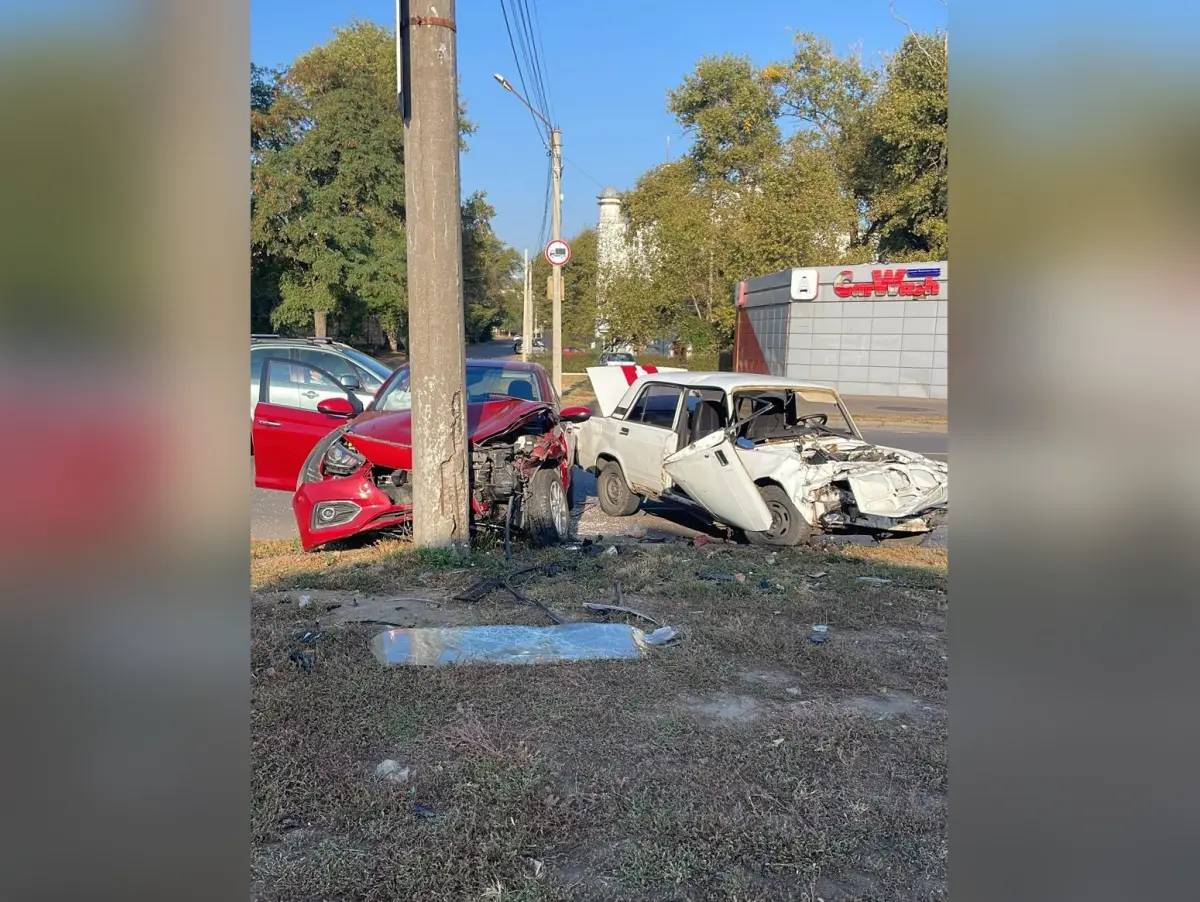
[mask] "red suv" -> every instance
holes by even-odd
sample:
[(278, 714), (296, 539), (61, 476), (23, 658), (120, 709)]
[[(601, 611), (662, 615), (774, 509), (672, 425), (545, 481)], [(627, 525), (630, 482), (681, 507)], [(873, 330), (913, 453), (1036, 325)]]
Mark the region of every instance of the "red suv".
[[(355, 534), (391, 528), (410, 521), (413, 516), (410, 367), (397, 368), (366, 408), (330, 374), (307, 363), (283, 358), (266, 358), (252, 427), (256, 461), (255, 485), (294, 492), (293, 508), (305, 550)], [(512, 505), (512, 523), (538, 544), (550, 544), (570, 535), (571, 471), (576, 441), (568, 425), (585, 421), (592, 415), (587, 407), (564, 408), (539, 364), (490, 360), (466, 361), (472, 511), (477, 519), (503, 523)], [(325, 396), (311, 409), (296, 406), (292, 399)], [(310, 390), (296, 392), (297, 384)]]

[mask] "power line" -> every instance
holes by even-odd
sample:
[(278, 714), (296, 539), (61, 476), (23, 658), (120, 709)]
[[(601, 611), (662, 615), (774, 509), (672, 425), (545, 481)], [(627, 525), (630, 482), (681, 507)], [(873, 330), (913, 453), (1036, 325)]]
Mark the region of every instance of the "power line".
[[(520, 81), (523, 93), (527, 95), (529, 92), (526, 86), (524, 74), (522, 70), (520, 59), (514, 40), (506, 6), (503, 0), (501, 0), (500, 4), (505, 23), (510, 45), (513, 55), (514, 63), (517, 69), (518, 80)], [(546, 147), (546, 140), (542, 135), (542, 125), (531, 108), (530, 116), (543, 143)]]
[(563, 159), (572, 166), (579, 172), (602, 189), (606, 186), (583, 169), (577, 164), (575, 162), (564, 156)]
[(543, 217), (539, 232), (539, 247), (545, 247), (548, 241), (547, 225), (551, 207), (552, 195), (553, 169), (553, 161), (551, 160), (547, 169), (547, 177), (545, 193), (545, 201), (543, 211)]
[(532, 75), (531, 80), (534, 84), (539, 111), (551, 121), (545, 81), (543, 62), (539, 57), (537, 40), (526, 0), (517, 0), (515, 7), (516, 14), (524, 34), (520, 41), (526, 54), (526, 60)]
[[(541, 38), (540, 17), (537, 0), (533, 0), (534, 21), (538, 44), (543, 59), (546, 59), (547, 55)], [(553, 115), (553, 96), (548, 83), (546, 86), (549, 102), (549, 107), (551, 112), (550, 121), (557, 121), (557, 117)]]

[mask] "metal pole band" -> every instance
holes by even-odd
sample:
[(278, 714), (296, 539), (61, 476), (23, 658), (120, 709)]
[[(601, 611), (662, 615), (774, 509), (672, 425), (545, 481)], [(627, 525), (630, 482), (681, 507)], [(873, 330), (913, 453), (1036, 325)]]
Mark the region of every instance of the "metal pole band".
[(420, 27), (426, 25), (443, 27), (456, 32), (456, 23), (451, 19), (440, 17), (411, 16), (409, 20), (410, 24)]

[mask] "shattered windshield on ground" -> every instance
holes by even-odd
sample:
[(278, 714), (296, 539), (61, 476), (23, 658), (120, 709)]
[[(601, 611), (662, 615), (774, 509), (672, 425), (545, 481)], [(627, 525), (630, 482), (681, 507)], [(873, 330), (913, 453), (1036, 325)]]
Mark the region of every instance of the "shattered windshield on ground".
[[(468, 403), (479, 403), (506, 397), (512, 397), (524, 400), (544, 401), (537, 376), (533, 372), (496, 365), (492, 366), (469, 366), (466, 373)], [(375, 410), (393, 412), (410, 410), (412, 403), (409, 369), (406, 365), (400, 369), (372, 406)]]
[(741, 392), (734, 395), (735, 419), (738, 424), (736, 436), (756, 444), (773, 441), (828, 436), (851, 438), (854, 434), (834, 395), (828, 393), (779, 389)]

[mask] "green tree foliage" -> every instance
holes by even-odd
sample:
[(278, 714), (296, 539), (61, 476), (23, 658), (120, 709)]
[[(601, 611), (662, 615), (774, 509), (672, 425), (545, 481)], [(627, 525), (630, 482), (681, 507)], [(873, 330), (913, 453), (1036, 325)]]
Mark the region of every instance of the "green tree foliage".
[(868, 112), (868, 127), (860, 140), (855, 169), (858, 190), (866, 200), (866, 214), (882, 260), (944, 259), (948, 252), (948, 165), (947, 142), (948, 112), (948, 55), (944, 34), (909, 34), (887, 66), (887, 77), (878, 97)]
[(719, 184), (754, 180), (777, 152), (780, 133), (777, 123), (779, 103), (770, 83), (748, 58), (727, 55), (705, 57), (698, 62), (693, 73), (687, 75), (681, 85), (668, 93), (668, 109), (694, 138), (690, 155), (703, 179)]
[(469, 342), (490, 340), (492, 328), (501, 324), (513, 296), (520, 298), (521, 282), (519, 277), (520, 259), (515, 251), (505, 245), (495, 234), (491, 224), (496, 211), (486, 201), (486, 193), (476, 191), (462, 205), (463, 275), (466, 337)]
[[(563, 289), (562, 326), (565, 345), (588, 346), (595, 335), (597, 301), (597, 236), (594, 229), (586, 227), (574, 236), (567, 239), (572, 251), (570, 261), (562, 267)], [(552, 304), (547, 287), (552, 268), (540, 251), (533, 259), (533, 296), (538, 320), (548, 332), (552, 324)], [(512, 310), (514, 327), (519, 332), (522, 328), (523, 306), (518, 292), (517, 301)]]
[(395, 57), (392, 33), (373, 24), (357, 23), (337, 31), (333, 40), (299, 57), (277, 81), (274, 101), (265, 115), (252, 115), (252, 135), (272, 135), (275, 146), (261, 148), (253, 165), (252, 239), (286, 267), (279, 280), (279, 303), (271, 313), (274, 326), (301, 330), (312, 325), (318, 335), (326, 334), (329, 315), (352, 321), (367, 311), (378, 316), (390, 336), (398, 336), (406, 307), (404, 241), (403, 125), (394, 108)]
[(741, 279), (792, 267), (889, 260), (943, 258), (947, 252), (946, 194), (947, 57), (945, 35), (910, 34), (883, 70), (869, 69), (856, 54), (838, 55), (823, 37), (800, 33), (790, 59), (757, 68), (745, 57), (703, 57), (678, 88), (668, 92), (668, 107), (693, 140), (688, 157), (647, 171), (622, 199), (630, 230), (632, 258), (628, 267), (603, 276), (601, 305), (617, 339), (639, 343), (651, 338), (673, 336), (704, 349), (731, 341), (734, 316), (731, 293)]
[[(267, 309), (272, 327), (326, 335), (332, 323), (340, 335), (352, 335), (367, 316), (376, 316), (394, 349), (406, 339), (407, 307), (403, 123), (395, 108), (395, 48), (393, 32), (372, 24), (356, 22), (337, 30), (332, 40), (298, 57), (283, 73), (251, 67), (252, 251), (253, 268), (252, 311), (257, 327)], [(460, 129), (463, 137), (475, 130), (460, 109)], [(483, 310), (470, 316), (475, 323), (489, 318)]]

